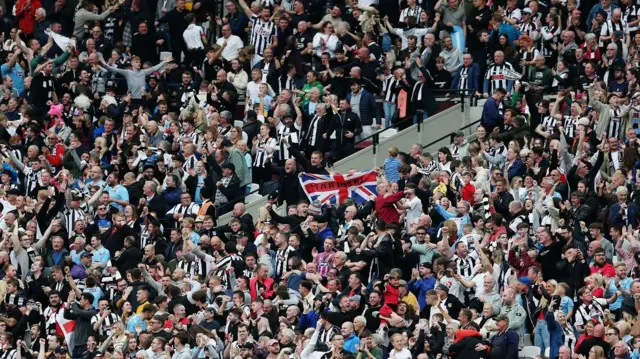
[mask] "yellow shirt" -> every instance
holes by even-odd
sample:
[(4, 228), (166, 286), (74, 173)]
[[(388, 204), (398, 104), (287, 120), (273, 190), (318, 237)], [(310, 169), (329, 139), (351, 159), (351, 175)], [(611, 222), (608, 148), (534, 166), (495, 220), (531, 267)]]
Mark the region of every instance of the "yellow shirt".
[(413, 307), (415, 313), (419, 313), (420, 311), (418, 302), (416, 296), (412, 293), (410, 292), (402, 298), (402, 301)]
[(143, 303), (139, 304), (137, 308), (136, 309), (136, 314), (140, 314), (142, 311), (145, 305), (149, 304), (148, 300)]

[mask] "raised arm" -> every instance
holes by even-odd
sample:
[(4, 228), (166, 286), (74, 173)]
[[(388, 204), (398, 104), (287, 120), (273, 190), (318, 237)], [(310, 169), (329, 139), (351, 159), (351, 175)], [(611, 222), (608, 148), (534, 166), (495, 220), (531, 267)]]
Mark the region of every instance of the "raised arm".
[(245, 0), (239, 0), (238, 2), (240, 6), (243, 10), (247, 17), (251, 18), (253, 15), (253, 14), (250, 8), (246, 3)]

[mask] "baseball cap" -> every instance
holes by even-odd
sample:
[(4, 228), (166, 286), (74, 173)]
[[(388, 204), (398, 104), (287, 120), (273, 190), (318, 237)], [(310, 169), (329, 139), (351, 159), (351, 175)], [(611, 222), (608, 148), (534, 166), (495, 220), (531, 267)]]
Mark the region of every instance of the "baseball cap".
[(94, 255), (90, 252), (86, 251), (84, 252), (79, 256), (82, 258), (91, 257)]
[(232, 169), (230, 170), (235, 171), (235, 165), (232, 163), (229, 162), (224, 164), (220, 167), (223, 169)]
[(233, 143), (228, 139), (225, 138), (222, 142), (222, 144), (221, 142), (222, 147), (233, 147)]
[(457, 137), (464, 136), (464, 135), (463, 131), (459, 130), (454, 132), (454, 137)]
[(522, 12), (524, 13), (533, 14), (533, 13), (532, 9), (531, 9), (527, 7), (528, 8), (525, 8)]
[(446, 285), (442, 284), (441, 284), (436, 287), (436, 290), (441, 290), (446, 292), (447, 294), (449, 291), (449, 289)]
[(68, 350), (66, 346), (58, 346), (54, 351), (55, 353), (60, 354), (64, 354), (68, 353)]
[(237, 231), (237, 237), (248, 237), (248, 234), (247, 233), (243, 231), (239, 231), (238, 233)]
[(521, 283), (527, 286), (531, 286), (531, 279), (529, 277), (525, 276), (521, 277), (520, 276), (519, 280)]

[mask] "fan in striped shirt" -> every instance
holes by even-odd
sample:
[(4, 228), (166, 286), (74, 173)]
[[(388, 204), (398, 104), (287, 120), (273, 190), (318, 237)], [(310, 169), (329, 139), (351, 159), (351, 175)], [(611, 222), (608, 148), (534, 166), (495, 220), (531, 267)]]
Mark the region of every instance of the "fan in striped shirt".
[(506, 72), (513, 71), (513, 66), (504, 60), (504, 54), (501, 50), (494, 53), (494, 63), (487, 68), (483, 88), (483, 96), (486, 98), (497, 89), (502, 88), (506, 89), (508, 93), (511, 92), (514, 82), (515, 81), (507, 79)]
[(400, 14), (399, 22), (408, 22), (408, 17), (412, 17), (416, 18), (416, 24), (420, 24), (421, 20), (421, 16), (420, 15), (423, 10), (421, 7), (416, 4), (416, 0), (407, 0), (407, 8), (403, 9)]
[(239, 4), (247, 16), (249, 17), (252, 24), (249, 35), (250, 40), (250, 44), (254, 46), (256, 54), (262, 57), (265, 49), (268, 45), (277, 44), (276, 27), (275, 23), (271, 19), (271, 11), (269, 7), (263, 7), (260, 11), (259, 15), (253, 13), (250, 8), (244, 0), (239, 0)]
[(97, 332), (100, 337), (105, 338), (111, 334), (112, 328), (114, 324), (120, 321), (120, 318), (116, 314), (111, 312), (108, 299), (101, 299), (99, 302), (99, 312), (91, 318), (91, 322), (93, 329)]

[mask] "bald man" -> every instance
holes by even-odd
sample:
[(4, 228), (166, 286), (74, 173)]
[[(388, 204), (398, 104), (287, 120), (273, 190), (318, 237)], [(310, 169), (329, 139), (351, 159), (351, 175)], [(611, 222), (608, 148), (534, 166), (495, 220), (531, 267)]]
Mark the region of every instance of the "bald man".
[(581, 354), (588, 358), (591, 349), (595, 346), (601, 346), (606, 356), (611, 350), (611, 345), (604, 340), (605, 334), (605, 327), (601, 324), (596, 324), (593, 331), (593, 337), (588, 338), (582, 341), (579, 347), (576, 348), (575, 354)]

